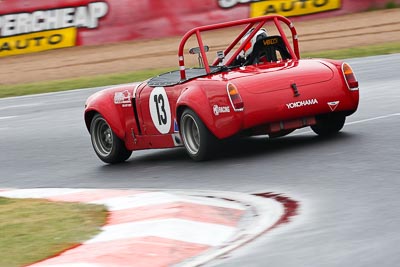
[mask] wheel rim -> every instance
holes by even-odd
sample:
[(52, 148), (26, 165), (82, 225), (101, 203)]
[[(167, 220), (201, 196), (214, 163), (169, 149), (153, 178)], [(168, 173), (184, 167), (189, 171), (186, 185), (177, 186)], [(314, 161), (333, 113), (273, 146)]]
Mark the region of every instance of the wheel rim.
[(108, 156), (111, 152), (113, 144), (113, 136), (112, 131), (110, 127), (107, 122), (103, 119), (98, 119), (95, 123), (92, 136), (93, 143), (96, 150), (100, 155), (104, 157)]
[(181, 125), (182, 123), (182, 129), (183, 139), (186, 147), (190, 154), (197, 154), (199, 150), (200, 146), (200, 134), (198, 126), (196, 122), (192, 116), (190, 115), (185, 115), (182, 120)]

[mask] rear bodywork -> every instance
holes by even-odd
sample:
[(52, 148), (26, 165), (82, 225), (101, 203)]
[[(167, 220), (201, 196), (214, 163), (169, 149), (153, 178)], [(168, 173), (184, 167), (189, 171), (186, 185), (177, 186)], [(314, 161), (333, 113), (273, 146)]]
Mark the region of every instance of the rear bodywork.
[[(125, 142), (126, 148), (130, 150), (173, 147), (182, 145), (179, 129), (180, 117), (185, 109), (191, 109), (199, 116), (211, 133), (219, 139), (241, 134), (249, 135), (268, 134), (272, 136), (306, 126), (314, 125), (319, 116), (334, 113), (349, 115), (357, 110), (359, 98), (358, 83), (350, 67), (345, 62), (323, 59), (300, 59), (297, 33), (292, 23), (286, 18), (279, 16), (265, 16), (265, 17), (243, 20), (196, 28), (190, 31), (183, 37), (178, 50), (179, 70), (158, 76), (144, 82), (120, 86), (102, 91), (90, 97), (87, 101), (85, 111), (85, 119), (88, 130), (94, 114), (99, 113), (105, 118), (116, 135)], [(280, 51), (281, 58), (272, 57), (262, 62), (237, 67), (234, 62), (247, 43), (240, 40), (253, 28), (253, 32), (246, 40), (248, 42), (258, 30), (267, 23), (274, 25), (279, 33), (277, 37), (272, 36), (264, 41), (264, 47), (270, 50), (285, 48), (284, 54)], [(223, 56), (212, 61), (208, 59), (202, 38), (202, 32), (242, 25), (243, 30), (223, 51), (219, 51)], [(192, 35), (197, 39), (202, 64), (201, 68), (185, 69), (185, 44)], [(287, 38), (283, 26), (291, 33), (290, 42)], [(275, 46), (278, 41), (280, 46)]]

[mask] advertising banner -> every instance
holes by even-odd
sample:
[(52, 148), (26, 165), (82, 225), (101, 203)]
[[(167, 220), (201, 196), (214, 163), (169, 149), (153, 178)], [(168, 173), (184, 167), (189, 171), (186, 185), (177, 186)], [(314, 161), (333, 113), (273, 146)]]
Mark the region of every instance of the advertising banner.
[[(0, 57), (42, 51), (59, 48), (84, 45), (95, 45), (141, 39), (153, 39), (181, 35), (192, 28), (205, 25), (272, 14), (279, 14), (299, 20), (306, 18), (322, 18), (366, 10), (371, 7), (382, 7), (387, 4), (387, 0), (367, 0), (363, 1), (345, 0), (184, 0), (54, 0), (50, 1), (36, 0), (0, 0)], [(400, 0), (392, 0), (396, 3), (400, 3)]]
[[(78, 33), (83, 30), (94, 30), (99, 28), (100, 22), (107, 14), (109, 10), (109, 6), (107, 2), (92, 2), (88, 0), (86, 1), (74, 1), (74, 3), (68, 3), (65, 0), (65, 5), (60, 5), (56, 1), (51, 4), (43, 4), (37, 5), (38, 1), (32, 1), (33, 5), (26, 5), (30, 1), (25, 1), (25, 5), (17, 6), (10, 4), (8, 7), (11, 12), (0, 15), (0, 57), (14, 55), (43, 51), (47, 50), (74, 46), (78, 44)], [(4, 0), (0, 5), (5, 5)]]
[(29, 53), (37, 52), (54, 49), (75, 46), (76, 42), (77, 29), (73, 27), (56, 30), (49, 30), (31, 33), (29, 33), (8, 37), (1, 38), (0, 57)]
[(339, 9), (341, 8), (341, 0), (312, 0), (308, 1), (300, 0), (275, 0), (271, 1), (261, 1), (250, 4), (250, 17), (256, 17), (266, 15), (275, 14), (279, 14), (287, 17), (307, 15), (317, 13)]

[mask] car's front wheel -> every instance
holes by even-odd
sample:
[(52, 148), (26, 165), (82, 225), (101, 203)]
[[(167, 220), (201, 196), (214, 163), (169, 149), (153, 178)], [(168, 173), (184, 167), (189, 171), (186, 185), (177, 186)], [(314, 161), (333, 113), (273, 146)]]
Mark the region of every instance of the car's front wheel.
[(315, 125), (311, 126), (312, 130), (317, 134), (321, 136), (328, 136), (339, 132), (343, 127), (345, 123), (346, 118), (344, 115), (332, 113), (332, 114), (325, 115), (320, 117), (317, 117), (317, 122)]
[(103, 161), (110, 164), (123, 162), (129, 158), (132, 152), (132, 151), (126, 149), (124, 142), (117, 136), (115, 134), (107, 122), (100, 114), (96, 114), (91, 122), (90, 129), (91, 139), (93, 147), (98, 157)]
[(212, 155), (216, 147), (217, 143), (217, 138), (211, 133), (198, 116), (195, 112), (187, 108), (183, 113), (180, 119), (180, 130), (183, 141), (185, 147), (187, 152), (191, 158), (197, 161), (201, 161), (209, 159)]

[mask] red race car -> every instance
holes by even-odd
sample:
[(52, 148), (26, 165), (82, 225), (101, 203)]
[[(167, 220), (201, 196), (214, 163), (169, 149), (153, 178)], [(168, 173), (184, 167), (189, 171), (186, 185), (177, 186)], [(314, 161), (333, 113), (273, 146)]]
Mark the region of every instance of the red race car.
[[(297, 33), (293, 25), (287, 18), (276, 15), (235, 21), (195, 28), (186, 33), (183, 37), (178, 48), (179, 70), (163, 74), (140, 83), (130, 84), (104, 90), (89, 97), (85, 106), (85, 120), (95, 152), (101, 160), (107, 163), (123, 162), (129, 158), (133, 150), (184, 146), (191, 159), (199, 161), (211, 158), (219, 140), (235, 136), (267, 135), (272, 138), (286, 135), (298, 128), (310, 126), (315, 133), (322, 136), (334, 134), (342, 129), (346, 118), (357, 110), (359, 99), (358, 82), (349, 64), (340, 61), (325, 59), (300, 59)], [(207, 55), (211, 48), (203, 42), (203, 36), (228, 28), (238, 32), (227, 46), (217, 47), (214, 61), (209, 61)], [(185, 68), (184, 51), (195, 56), (198, 60), (200, 66)], [(196, 44), (194, 48), (187, 50), (184, 45), (189, 41)], [(292, 35), (289, 40), (285, 34)]]

